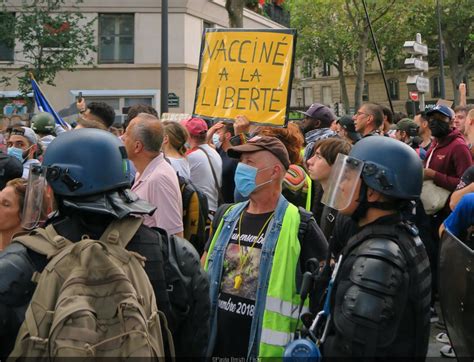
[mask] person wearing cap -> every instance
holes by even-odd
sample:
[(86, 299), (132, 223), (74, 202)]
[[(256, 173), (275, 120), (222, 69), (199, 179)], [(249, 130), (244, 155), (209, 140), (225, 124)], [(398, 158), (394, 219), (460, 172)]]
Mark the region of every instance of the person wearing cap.
[(0, 152), (0, 191), (6, 186), (7, 182), (13, 179), (17, 178), (21, 178), (23, 173), (23, 166), (20, 161), (16, 158), (12, 156)]
[(56, 126), (54, 118), (50, 113), (46, 112), (41, 112), (33, 116), (32, 121), (32, 130), (36, 133), (43, 148), (45, 151), (47, 147), (55, 137), (55, 126)]
[(394, 134), (394, 138), (409, 145), (415, 150), (422, 160), (424, 160), (426, 156), (426, 151), (419, 146), (422, 141), (421, 137), (418, 136), (418, 132), (419, 126), (412, 120), (408, 118), (404, 118), (398, 122), (394, 126), (395, 133)]
[(345, 115), (340, 118), (337, 122), (337, 134), (338, 134), (340, 138), (347, 140), (349, 143), (354, 144), (359, 140), (361, 139), (361, 135), (355, 130), (355, 125), (353, 120), (351, 116)]
[(453, 113), (448, 107), (441, 105), (437, 105), (426, 114), (429, 120), (429, 127), (434, 138), (433, 142), (427, 153), (424, 174), (425, 180), (433, 180), (436, 185), (451, 191), (455, 190), (464, 171), (471, 165), (472, 161), (471, 155), (468, 147), (461, 132), (453, 127)]
[(165, 159), (161, 151), (164, 134), (164, 129), (161, 123), (155, 116), (145, 113), (139, 113), (129, 124), (122, 138), (128, 157), (133, 163), (137, 171), (131, 190), (144, 200), (157, 208), (152, 216), (144, 215), (144, 225), (151, 227), (158, 227), (164, 229), (170, 235), (177, 235), (182, 237), (183, 233), (182, 208), (182, 199), (178, 179), (176, 173), (172, 167)]
[(312, 152), (312, 147), (313, 143), (319, 140), (337, 136), (336, 132), (330, 129), (331, 125), (336, 118), (332, 110), (328, 107), (318, 103), (314, 103), (304, 112), (299, 112), (305, 116), (303, 120), (299, 125), (302, 132), (305, 138), (306, 147), (304, 151), (304, 159), (306, 160)]
[[(454, 113), (449, 107), (442, 105), (437, 105), (426, 113), (433, 139), (430, 149), (428, 150), (424, 164), (424, 181), (432, 180), (435, 185), (451, 192), (455, 190), (460, 181), (462, 174), (472, 165), (472, 160), (470, 152), (463, 135), (458, 129), (453, 128), (453, 123)], [(444, 207), (430, 217), (432, 236), (434, 246), (433, 251), (433, 260), (437, 261), (432, 263), (433, 287), (433, 296), (437, 291), (437, 281), (436, 283), (437, 269), (439, 236), (438, 231), (441, 224), (448, 215), (450, 211), (448, 206), (449, 198), (448, 198)], [(436, 318), (435, 311), (433, 311), (433, 318)]]
[(382, 135), (380, 129), (383, 124), (384, 118), (383, 110), (381, 106), (377, 104), (373, 103), (365, 103), (357, 111), (352, 118), (354, 122), (355, 126), (355, 131), (361, 134), (362, 137), (365, 137), (375, 135)]
[(190, 148), (187, 155), (190, 167), (191, 181), (201, 191), (205, 194), (208, 200), (209, 211), (211, 220), (220, 203), (222, 203), (222, 196), (220, 188), (222, 187), (222, 160), (217, 151), (207, 144), (207, 135), (208, 127), (205, 121), (200, 118), (192, 118), (182, 122), (189, 133), (189, 139), (188, 141)]
[(35, 157), (38, 150), (38, 140), (34, 131), (28, 127), (16, 127), (11, 129), (11, 132), (7, 142), (7, 153), (12, 156), (17, 158), (23, 165), (23, 171), (22, 178), (28, 179), (30, 166), (41, 163)]
[[(207, 356), (212, 357), (241, 357), (246, 358), (269, 357), (282, 357), (285, 346), (291, 342), (299, 314), (300, 296), (296, 280), (306, 271), (309, 260), (313, 258), (323, 260), (327, 251), (327, 241), (313, 218), (308, 218), (303, 232), (300, 225), (306, 212), (300, 211), (282, 196), (282, 182), (290, 163), (288, 153), (282, 142), (275, 137), (263, 136), (254, 136), (245, 144), (228, 149), (228, 156), (241, 159), (236, 169), (235, 184), (239, 192), (250, 200), (229, 206), (224, 204), (216, 213), (216, 226), (211, 235), (208, 250), (203, 257), (210, 281), (211, 314), (210, 318), (211, 332)], [(306, 300), (302, 309), (303, 313), (307, 311), (310, 303)], [(317, 259), (310, 262), (318, 265)]]

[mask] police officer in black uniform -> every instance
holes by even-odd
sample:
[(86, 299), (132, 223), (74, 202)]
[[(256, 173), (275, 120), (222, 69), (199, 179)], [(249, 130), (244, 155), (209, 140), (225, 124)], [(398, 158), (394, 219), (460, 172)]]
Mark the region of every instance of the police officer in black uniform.
[(351, 215), (360, 228), (348, 241), (342, 252), (342, 259), (331, 296), (331, 318), (327, 337), (323, 344), (323, 357), (366, 357), (424, 359), (427, 352), (430, 327), (429, 321), (431, 293), (431, 277), (428, 257), (415, 227), (403, 219), (401, 212), (411, 200), (419, 198), (423, 177), (422, 164), (415, 151), (405, 144), (387, 137), (367, 137), (357, 143), (348, 156), (339, 155), (332, 172), (333, 186), (322, 201), (345, 215)]
[[(118, 138), (108, 132), (96, 129), (83, 129), (61, 134), (49, 146), (42, 165), (33, 170), (29, 180), (29, 195), (41, 192), (46, 184), (41, 182), (43, 177), (53, 190), (58, 212), (46, 222), (53, 225), (56, 232), (72, 242), (79, 241), (84, 235), (98, 240), (112, 220), (125, 218), (129, 215), (151, 214), (155, 208), (137, 197), (129, 189), (131, 181), (125, 148)], [(177, 355), (192, 356), (205, 355), (209, 330), (209, 289), (207, 277), (200, 265), (197, 253), (189, 243), (182, 239), (175, 239), (173, 244), (164, 230), (155, 230), (142, 225), (127, 246), (128, 250), (139, 253), (146, 258), (145, 269), (155, 292), (158, 308), (165, 314), (174, 339)], [(13, 347), (20, 326), (36, 286), (31, 280), (34, 272), (41, 272), (48, 263), (47, 257), (14, 242), (0, 254), (0, 360), (8, 355)], [(42, 195), (28, 197), (25, 206), (31, 210), (39, 209), (41, 205), (28, 204), (30, 200), (43, 200)], [(179, 275), (180, 280), (169, 280), (170, 268), (175, 268), (174, 276)], [(24, 225), (35, 225), (38, 220), (23, 220)], [(180, 260), (180, 265), (172, 265), (171, 260)], [(182, 348), (181, 341), (186, 341), (186, 348)]]

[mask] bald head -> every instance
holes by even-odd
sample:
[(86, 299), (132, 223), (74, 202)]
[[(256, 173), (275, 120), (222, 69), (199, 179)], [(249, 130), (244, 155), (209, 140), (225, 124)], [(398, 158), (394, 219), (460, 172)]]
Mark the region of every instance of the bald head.
[(140, 113), (134, 118), (132, 120), (129, 125), (131, 135), (134, 139), (139, 141), (143, 144), (143, 148), (147, 151), (155, 153), (160, 153), (163, 141), (164, 133), (163, 127), (159, 119), (153, 115), (145, 113)]

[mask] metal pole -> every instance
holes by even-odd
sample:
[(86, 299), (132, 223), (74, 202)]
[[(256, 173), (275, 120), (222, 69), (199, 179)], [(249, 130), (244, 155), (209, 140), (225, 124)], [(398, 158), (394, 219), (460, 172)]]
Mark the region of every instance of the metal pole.
[[(420, 111), (424, 111), (425, 109), (425, 96), (424, 92), (418, 92), (419, 98), (419, 109)], [(422, 41), (421, 34), (417, 32), (416, 37), (416, 42), (420, 43), (421, 45)], [(418, 59), (423, 60), (423, 56), (419, 54)], [(420, 76), (422, 76), (424, 75), (423, 71), (421, 71)]]
[(370, 31), (377, 57), (383, 79), (384, 84), (391, 111), (394, 113), (394, 110), (393, 105), (391, 99), (389, 90), (385, 75), (384, 69), (380, 55), (380, 54), (374, 33), (372, 27), (371, 22), (369, 17), (365, 0), (362, 0), (366, 17)]
[(437, 0), (437, 13), (438, 31), (439, 53), (439, 78), (440, 94), (441, 98), (445, 99), (445, 87), (444, 66), (444, 45), (442, 40), (441, 21), (441, 13), (440, 4), (439, 0)]
[(161, 49), (161, 93), (160, 112), (164, 113), (168, 112), (168, 0), (161, 0), (161, 22), (162, 20), (161, 29), (162, 34), (161, 41), (162, 46)]

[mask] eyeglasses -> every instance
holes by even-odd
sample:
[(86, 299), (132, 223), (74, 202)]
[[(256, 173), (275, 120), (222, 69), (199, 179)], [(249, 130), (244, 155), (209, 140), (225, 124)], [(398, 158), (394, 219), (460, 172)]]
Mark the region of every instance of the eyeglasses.
[(361, 115), (364, 115), (369, 116), (371, 115), (366, 113), (359, 111), (355, 113), (354, 116), (357, 117)]

